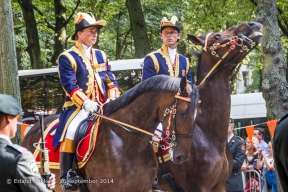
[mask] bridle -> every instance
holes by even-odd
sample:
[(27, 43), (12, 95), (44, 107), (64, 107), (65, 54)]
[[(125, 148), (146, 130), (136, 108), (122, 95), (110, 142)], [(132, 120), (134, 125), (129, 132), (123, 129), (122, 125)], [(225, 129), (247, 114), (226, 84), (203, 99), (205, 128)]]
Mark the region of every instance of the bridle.
[[(153, 141), (149, 142), (153, 145), (157, 147), (161, 147), (161, 149), (166, 150), (172, 147), (177, 145), (176, 138), (179, 137), (187, 138), (191, 138), (195, 135), (193, 134), (176, 134), (176, 116), (178, 103), (179, 99), (184, 101), (187, 102), (191, 102), (191, 99), (187, 97), (181, 96), (180, 95), (180, 90), (176, 96), (175, 94), (175, 99), (171, 105), (164, 111), (164, 113), (163, 117), (160, 122), (162, 125), (165, 131), (163, 122), (169, 113), (168, 124), (165, 133), (163, 131), (156, 129), (158, 131), (164, 133), (164, 137), (161, 137), (155, 134), (155, 135), (153, 136), (162, 141), (165, 141), (168, 145), (169, 146), (162, 145), (157, 142)], [(172, 133), (170, 130), (171, 126), (171, 122), (172, 124)]]
[[(238, 27), (237, 24), (234, 28), (235, 32), (236, 35), (221, 43), (215, 43), (211, 46), (208, 46), (208, 42), (211, 35), (214, 34), (213, 32), (206, 35), (205, 42), (203, 49), (202, 47), (202, 50), (213, 55), (218, 58), (217, 62), (213, 67), (207, 74), (198, 86), (199, 89), (204, 86), (204, 83), (219, 72), (222, 69), (239, 54), (243, 52), (246, 52), (244, 56), (244, 57), (259, 44), (257, 43), (248, 37), (242, 34), (238, 36)], [(236, 47), (236, 46), (240, 47), (239, 53), (234, 56), (230, 61), (226, 61), (225, 59)], [(222, 48), (228, 47), (229, 45), (229, 48), (223, 56), (220, 56), (216, 51)], [(221, 68), (216, 71), (215, 71), (217, 67), (218, 67), (220, 63), (226, 63)], [(247, 42), (247, 45), (244, 45), (244, 42)]]
[[(177, 137), (189, 138), (193, 138), (194, 134), (176, 134), (176, 117), (178, 102), (180, 100), (191, 103), (191, 99), (189, 97), (181, 96), (180, 95), (180, 88), (178, 92), (175, 96), (175, 100), (172, 103), (164, 112), (163, 118), (162, 118), (160, 122), (163, 126), (163, 122), (169, 113), (168, 125), (165, 132), (158, 130), (159, 131), (164, 133), (164, 136), (159, 136), (154, 133), (151, 133), (142, 129), (128, 124), (108, 117), (98, 113), (91, 113), (94, 115), (107, 120), (121, 127), (130, 133), (138, 136), (150, 142), (153, 146), (160, 147), (162, 148), (160, 149), (166, 150), (172, 147), (177, 145), (176, 140)], [(168, 145), (163, 145), (150, 139), (152, 138), (147, 138), (142, 134), (140, 133), (142, 133), (155, 137), (161, 141), (165, 141)], [(172, 132), (170, 131), (171, 123), (172, 122), (173, 127)]]

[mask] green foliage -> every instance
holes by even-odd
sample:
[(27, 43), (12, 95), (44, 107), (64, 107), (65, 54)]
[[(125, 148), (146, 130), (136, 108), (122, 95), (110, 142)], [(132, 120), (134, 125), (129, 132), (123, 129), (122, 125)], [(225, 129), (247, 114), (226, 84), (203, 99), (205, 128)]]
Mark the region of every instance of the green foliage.
[[(250, 0), (220, 0), (216, 1), (206, 0), (182, 0), (178, 1), (164, 0), (141, 0), (142, 8), (147, 26), (147, 28), (151, 49), (156, 50), (163, 44), (159, 37), (160, 29), (160, 23), (163, 17), (171, 18), (175, 14), (178, 18), (182, 36), (179, 43), (185, 52), (183, 54), (190, 58), (190, 64), (194, 73), (196, 73), (195, 67), (197, 61), (193, 56), (192, 52), (200, 49), (186, 40), (187, 34), (203, 35), (213, 31), (220, 31), (236, 25), (244, 21), (254, 21), (256, 7), (252, 4)], [(134, 45), (132, 36), (129, 15), (124, 0), (102, 0), (96, 1), (86, 0), (82, 0), (76, 12), (92, 12), (95, 16), (97, 20), (106, 20), (107, 24), (100, 32), (97, 47), (105, 52), (110, 60), (132, 58), (134, 53)], [(51, 58), (53, 54), (54, 37), (55, 33), (53, 29), (48, 27), (48, 21), (51, 26), (55, 26), (55, 13), (53, 1), (34, 0), (33, 4), (40, 12), (34, 11), (37, 23), (42, 56), (41, 57), (44, 62), (44, 67), (52, 67)], [(24, 22), (21, 9), (17, 1), (12, 0), (16, 45), (18, 53), (21, 57), (18, 65), (25, 69), (31, 68), (29, 56), (26, 51), (27, 43)], [(260, 88), (260, 77), (262, 64), (260, 51), (256, 51), (248, 56), (242, 63), (249, 64), (249, 68), (253, 69), (253, 84), (247, 88), (246, 93)], [(140, 72), (135, 71), (136, 75), (132, 77), (131, 72), (124, 72), (117, 74), (122, 93), (133, 85), (140, 83)], [(279, 18), (281, 23), (286, 27), (288, 19), (288, 0), (282, 0), (277, 2), (279, 10)], [(77, 1), (65, 0), (66, 12), (66, 17), (69, 18), (75, 8)], [(66, 29), (67, 39), (74, 33), (73, 15)], [(288, 41), (286, 36), (283, 32), (281, 38), (285, 54), (287, 54)], [(65, 48), (69, 49), (73, 44), (67, 43)]]

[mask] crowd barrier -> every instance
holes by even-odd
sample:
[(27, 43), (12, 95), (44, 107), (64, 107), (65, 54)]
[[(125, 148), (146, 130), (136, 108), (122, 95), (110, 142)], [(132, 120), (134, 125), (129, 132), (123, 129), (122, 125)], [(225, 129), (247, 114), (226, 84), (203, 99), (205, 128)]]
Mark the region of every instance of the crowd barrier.
[(244, 192), (268, 192), (267, 187), (267, 185), (265, 177), (261, 175), (258, 171), (254, 170), (249, 170), (245, 171), (242, 171), (243, 183), (243, 188)]

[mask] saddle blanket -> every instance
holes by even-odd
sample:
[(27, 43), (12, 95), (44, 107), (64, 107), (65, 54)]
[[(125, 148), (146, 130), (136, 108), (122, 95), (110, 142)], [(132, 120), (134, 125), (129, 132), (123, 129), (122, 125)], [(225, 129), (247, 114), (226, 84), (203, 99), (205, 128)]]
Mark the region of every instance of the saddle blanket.
[[(97, 120), (90, 125), (88, 126), (92, 126), (91, 128), (86, 135), (77, 145), (75, 152), (77, 160), (77, 165), (80, 169), (84, 167), (89, 160), (95, 149), (96, 144), (97, 140), (99, 127), (101, 120), (101, 118), (97, 118)], [(46, 142), (45, 147), (49, 150), (48, 154), (49, 158), (49, 163), (50, 169), (60, 169), (60, 154), (59, 147), (52, 146), (53, 138), (57, 128), (57, 126), (59, 123), (59, 119), (56, 119), (45, 129), (44, 134), (44, 139)], [(40, 155), (39, 150), (36, 149), (33, 154), (36, 160), (36, 162), (39, 169), (40, 167)], [(38, 144), (36, 148), (40, 148), (40, 144)], [(42, 139), (40, 138), (39, 142), (42, 142)]]

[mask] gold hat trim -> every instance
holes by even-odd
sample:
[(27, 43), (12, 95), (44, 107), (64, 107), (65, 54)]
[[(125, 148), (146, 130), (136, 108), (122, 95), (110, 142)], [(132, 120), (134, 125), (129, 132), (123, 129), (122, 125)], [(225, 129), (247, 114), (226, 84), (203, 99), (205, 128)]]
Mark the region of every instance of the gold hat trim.
[(165, 17), (162, 18), (164, 19), (162, 19), (160, 27), (170, 27), (168, 26), (175, 27), (176, 26), (176, 22), (178, 22), (178, 18), (175, 16), (173, 16), (170, 21)]

